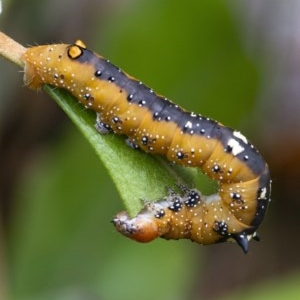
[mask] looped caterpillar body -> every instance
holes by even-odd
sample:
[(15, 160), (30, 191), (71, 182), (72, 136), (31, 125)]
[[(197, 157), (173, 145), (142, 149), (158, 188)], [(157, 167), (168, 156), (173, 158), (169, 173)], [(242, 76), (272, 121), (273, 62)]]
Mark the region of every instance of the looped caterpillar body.
[[(24, 81), (30, 88), (37, 89), (45, 83), (68, 90), (86, 107), (97, 112), (97, 126), (100, 132), (105, 133), (109, 131), (127, 136), (130, 145), (150, 153), (163, 155), (172, 162), (186, 166), (199, 167), (205, 174), (219, 183), (218, 193), (214, 198), (202, 197), (195, 207), (180, 205), (186, 209), (181, 211), (180, 218), (170, 216), (178, 214), (176, 209), (165, 208), (165, 199), (152, 206), (162, 205), (169, 213), (158, 218), (155, 213), (149, 215), (149, 205), (138, 215), (147, 214), (150, 218), (153, 228), (158, 228), (153, 236), (163, 236), (169, 238), (189, 238), (201, 244), (210, 244), (234, 238), (246, 252), (249, 239), (253, 236), (264, 217), (270, 197), (271, 182), (268, 166), (260, 154), (242, 134), (206, 117), (186, 111), (166, 98), (156, 94), (152, 89), (131, 77), (102, 57), (87, 49), (83, 42), (77, 40), (73, 45), (59, 44), (40, 46), (29, 48), (23, 56), (25, 67)], [(123, 215), (115, 218), (115, 225), (120, 232), (141, 242), (149, 241), (147, 227), (138, 226), (139, 235), (130, 234), (130, 227), (133, 221)], [(185, 228), (180, 231), (177, 223), (182, 218), (186, 219)], [(185, 195), (177, 196), (181, 199), (186, 199)], [(172, 228), (178, 228), (172, 234)]]
[(118, 231), (134, 240), (142, 242), (148, 242), (160, 236), (166, 239), (173, 239), (188, 238), (194, 241), (199, 241), (200, 237), (205, 241), (212, 238), (211, 227), (207, 224), (213, 224), (213, 234), (217, 237), (219, 242), (231, 240), (237, 242), (246, 254), (248, 250), (248, 241), (252, 238), (259, 240), (256, 232), (249, 234), (246, 231), (233, 233), (228, 231), (228, 224), (225, 222), (227, 211), (223, 212), (223, 218), (215, 219), (213, 215), (205, 215), (205, 211), (209, 212), (218, 209), (220, 199), (218, 195), (205, 196), (195, 189), (190, 189), (180, 185), (182, 194), (177, 194), (173, 191), (169, 190), (168, 196), (160, 200), (154, 202), (146, 201), (144, 206), (140, 212), (134, 217), (130, 218), (126, 212), (122, 212), (115, 216), (113, 222)]

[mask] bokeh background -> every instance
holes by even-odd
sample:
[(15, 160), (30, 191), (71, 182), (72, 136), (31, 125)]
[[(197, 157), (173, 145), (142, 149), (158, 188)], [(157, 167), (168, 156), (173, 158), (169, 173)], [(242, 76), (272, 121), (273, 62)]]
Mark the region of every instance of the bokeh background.
[(186, 108), (203, 114), (242, 131), (259, 149), (269, 163), (273, 179), (272, 201), (265, 220), (259, 231), (262, 238), (261, 243), (251, 242), (250, 251), (246, 256), (235, 244), (222, 244), (204, 247), (187, 241), (172, 241), (158, 240), (149, 244), (137, 244), (117, 234), (110, 221), (115, 213), (123, 209), (119, 196), (108, 174), (87, 142), (59, 108), (47, 95), (30, 91), (23, 87), (21, 70), (7, 61), (0, 60), (0, 196), (1, 212), (0, 235), (0, 299), (35, 300), (62, 299), (87, 300), (143, 299), (147, 300), (242, 299), (300, 299), (300, 233), (300, 153), (300, 35), (299, 0), (227, 0), (180, 1), (176, 0), (75, 0), (71, 1), (49, 0), (5, 0), (0, 18), (1, 29), (24, 46), (56, 42), (70, 43), (80, 38), (92, 49), (106, 57), (129, 73)]

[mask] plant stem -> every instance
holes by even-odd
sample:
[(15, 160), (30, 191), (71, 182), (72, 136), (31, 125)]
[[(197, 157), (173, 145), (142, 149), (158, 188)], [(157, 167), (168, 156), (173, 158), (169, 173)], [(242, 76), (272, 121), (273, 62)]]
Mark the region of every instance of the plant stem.
[(0, 32), (0, 55), (4, 57), (14, 63), (23, 68), (24, 67), (24, 63), (22, 62), (21, 58), (23, 54), (26, 50), (27, 49), (6, 35), (4, 33)]

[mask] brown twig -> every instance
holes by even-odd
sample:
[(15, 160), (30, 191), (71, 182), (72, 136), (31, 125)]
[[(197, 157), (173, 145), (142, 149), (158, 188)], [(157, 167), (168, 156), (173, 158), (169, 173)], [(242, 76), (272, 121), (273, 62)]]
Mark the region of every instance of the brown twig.
[(26, 50), (27, 49), (6, 35), (4, 33), (0, 32), (0, 55), (23, 68), (24, 67), (24, 63), (22, 62), (21, 58), (23, 54)]

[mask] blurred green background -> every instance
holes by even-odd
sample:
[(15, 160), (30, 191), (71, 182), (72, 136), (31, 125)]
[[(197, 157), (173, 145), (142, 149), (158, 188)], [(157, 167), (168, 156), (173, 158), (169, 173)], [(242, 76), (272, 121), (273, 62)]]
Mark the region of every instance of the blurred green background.
[[(268, 11), (268, 1), (263, 1), (265, 10), (259, 11), (244, 1), (230, 1), (126, 0), (88, 0), (84, 1), (32, 0), (16, 1), (3, 1), (3, 12), (0, 17), (1, 29), (24, 46), (56, 42), (70, 43), (80, 38), (92, 49), (109, 59), (124, 70), (187, 109), (206, 115), (227, 125), (243, 131), (261, 151), (269, 163), (274, 179), (272, 201), (265, 221), (260, 230), (263, 242), (250, 244), (250, 252), (246, 256), (235, 244), (223, 244), (204, 247), (187, 241), (173, 241), (157, 240), (149, 244), (138, 244), (117, 234), (110, 222), (114, 214), (123, 209), (119, 196), (108, 174), (87, 142), (48, 95), (27, 90), (22, 84), (22, 71), (8, 62), (0, 60), (0, 77), (1, 183), (0, 187), (1, 215), (0, 240), (0, 299), (34, 300), (63, 299), (120, 299), (169, 300), (216, 299), (299, 299), (300, 292), (299, 253), (299, 158), (298, 117), (293, 124), (288, 112), (297, 114), (300, 94), (296, 88), (286, 97), (289, 85), (275, 76), (281, 68), (297, 78), (297, 65), (290, 62), (293, 52), (285, 55), (286, 60), (277, 60), (284, 51), (273, 41), (283, 41), (280, 32), (269, 26), (281, 11), (279, 5)], [(290, 15), (286, 14), (284, 25), (290, 24)], [(205, 181), (203, 190), (209, 189), (212, 183)], [(290, 35), (295, 27), (284, 26)]]

